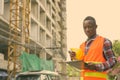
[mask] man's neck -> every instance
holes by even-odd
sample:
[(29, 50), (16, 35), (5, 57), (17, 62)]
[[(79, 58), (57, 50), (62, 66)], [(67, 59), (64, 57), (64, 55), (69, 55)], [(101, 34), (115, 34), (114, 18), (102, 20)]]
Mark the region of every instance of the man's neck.
[(93, 35), (87, 39), (87, 41), (91, 39), (93, 39), (98, 35), (96, 34)]

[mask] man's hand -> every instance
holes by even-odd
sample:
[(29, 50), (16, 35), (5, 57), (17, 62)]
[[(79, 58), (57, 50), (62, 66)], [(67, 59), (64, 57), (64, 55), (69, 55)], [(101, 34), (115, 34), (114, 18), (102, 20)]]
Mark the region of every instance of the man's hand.
[(95, 64), (91, 63), (85, 63), (84, 65), (85, 69), (96, 70), (96, 68)]
[(76, 53), (72, 51), (69, 51), (69, 52), (71, 59), (71, 60), (75, 59)]

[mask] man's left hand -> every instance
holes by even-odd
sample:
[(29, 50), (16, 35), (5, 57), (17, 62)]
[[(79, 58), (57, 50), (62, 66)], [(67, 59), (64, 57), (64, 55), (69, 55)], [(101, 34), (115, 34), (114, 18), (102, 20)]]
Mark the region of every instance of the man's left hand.
[(85, 68), (88, 69), (92, 70), (96, 70), (96, 68), (95, 64), (91, 63), (86, 63)]

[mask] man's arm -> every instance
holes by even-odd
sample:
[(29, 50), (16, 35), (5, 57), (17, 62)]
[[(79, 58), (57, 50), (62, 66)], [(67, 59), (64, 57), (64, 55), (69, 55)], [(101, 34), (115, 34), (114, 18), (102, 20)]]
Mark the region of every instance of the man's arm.
[(96, 64), (95, 66), (97, 71), (103, 71), (107, 70), (112, 67), (116, 64), (116, 61), (114, 53), (112, 49), (112, 44), (110, 40), (106, 39), (105, 38), (104, 45), (103, 53), (106, 60), (107, 61), (101, 64)]

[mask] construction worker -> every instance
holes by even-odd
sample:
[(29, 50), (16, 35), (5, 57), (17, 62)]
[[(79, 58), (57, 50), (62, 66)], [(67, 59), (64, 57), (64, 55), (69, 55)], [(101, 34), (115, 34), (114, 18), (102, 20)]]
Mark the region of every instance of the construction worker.
[[(85, 68), (81, 71), (81, 75), (80, 80), (107, 80), (107, 70), (111, 68), (115, 65), (116, 62), (114, 52), (112, 50), (112, 45), (111, 41), (106, 38), (102, 37), (97, 34), (96, 33), (97, 26), (96, 21), (92, 16), (88, 16), (84, 19), (83, 23), (83, 27), (84, 31), (88, 38), (87, 40), (80, 45), (80, 48), (84, 54), (83, 58), (80, 58), (85, 62), (84, 67)], [(76, 52), (73, 50), (69, 52), (71, 57), (71, 58), (76, 57)], [(78, 58), (73, 58), (76, 59)], [(77, 54), (78, 56), (78, 53)]]

